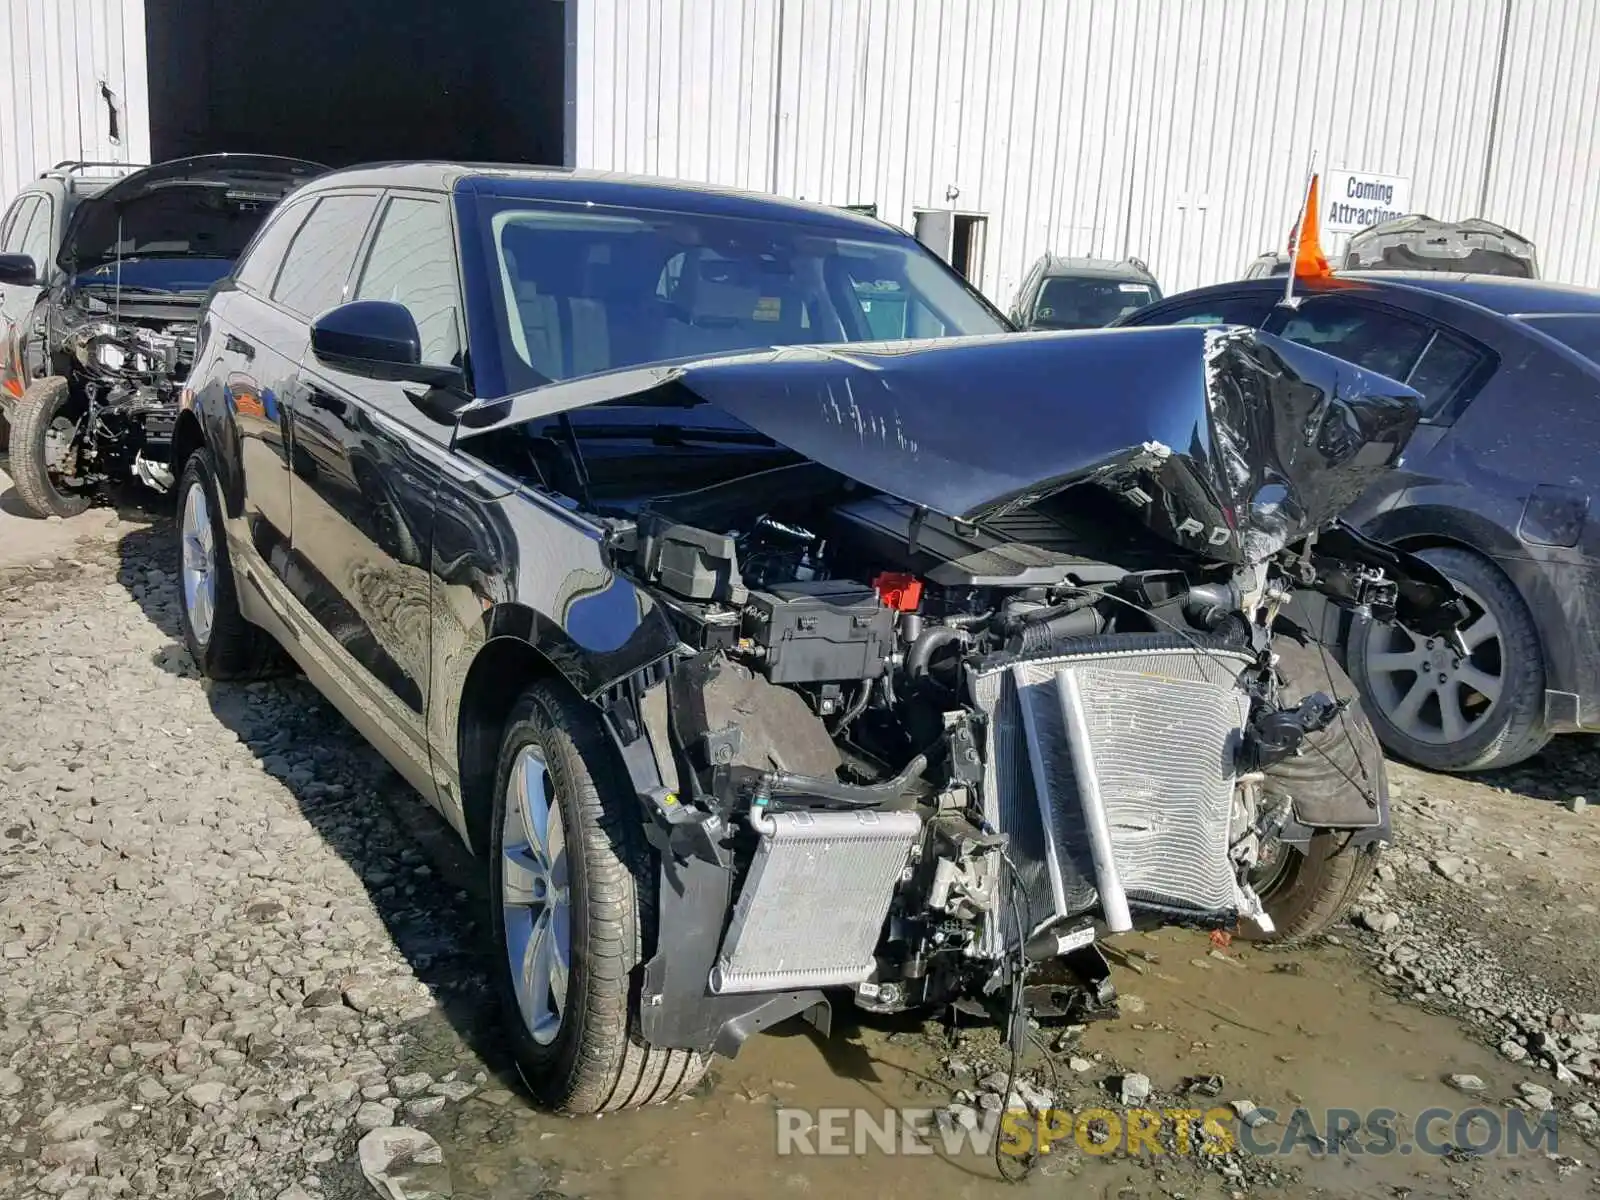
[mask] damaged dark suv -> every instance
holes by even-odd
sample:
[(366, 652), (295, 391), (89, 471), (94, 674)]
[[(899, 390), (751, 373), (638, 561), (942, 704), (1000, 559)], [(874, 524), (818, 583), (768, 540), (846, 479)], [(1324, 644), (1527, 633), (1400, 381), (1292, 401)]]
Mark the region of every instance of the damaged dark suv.
[[(1416, 394), (1398, 383), (1253, 330), (1181, 328), (1021, 336), (912, 237), (844, 212), (767, 197), (607, 175), (418, 164), (336, 172), (306, 187), (275, 213), (203, 316), (192, 398), (176, 423), (184, 628), (189, 651), (214, 679), (259, 672), (274, 639), (482, 857), (511, 1045), (540, 1101), (576, 1113), (628, 1107), (678, 1096), (750, 1034), (802, 1013), (823, 1029), (839, 1002), (878, 1012), (951, 1005), (1026, 1027), (1115, 1005), (1099, 939), (1163, 922), (1290, 939), (1325, 930), (1367, 882), (1390, 828), (1384, 763), (1348, 678), (1281, 613), (1298, 587), (1455, 636), (1465, 607), (1436, 570), (1340, 524), (1337, 514), (1402, 451), (1417, 421)], [(861, 296), (894, 296), (898, 341), (870, 323)]]
[(100, 482), (136, 479), (162, 490), (171, 488), (170, 438), (180, 390), (193, 362), (196, 315), (206, 291), (228, 271), (263, 219), (289, 189), (327, 169), (315, 164), (272, 156), (220, 154), (182, 159), (142, 168), (122, 164), (64, 163), (45, 173), (18, 196), (0, 222), (0, 437), (10, 436), (10, 471), (20, 500), (37, 516), (69, 516), (86, 508)]

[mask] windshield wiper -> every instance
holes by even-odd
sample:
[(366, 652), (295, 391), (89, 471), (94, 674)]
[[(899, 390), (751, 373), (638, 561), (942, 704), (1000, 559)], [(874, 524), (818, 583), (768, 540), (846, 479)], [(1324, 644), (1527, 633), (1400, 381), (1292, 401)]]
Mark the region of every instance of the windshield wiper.
[(564, 435), (582, 439), (648, 439), (658, 445), (683, 445), (692, 441), (774, 447), (779, 444), (772, 439), (758, 432), (696, 427), (664, 423), (591, 426), (581, 429), (574, 427), (568, 435), (564, 430)]
[(162, 288), (125, 282), (119, 284), (113, 280), (87, 280), (79, 279), (76, 284), (81, 288), (88, 289), (92, 288), (151, 295), (175, 296), (173, 297), (198, 294), (194, 291), (181, 291), (170, 288)]

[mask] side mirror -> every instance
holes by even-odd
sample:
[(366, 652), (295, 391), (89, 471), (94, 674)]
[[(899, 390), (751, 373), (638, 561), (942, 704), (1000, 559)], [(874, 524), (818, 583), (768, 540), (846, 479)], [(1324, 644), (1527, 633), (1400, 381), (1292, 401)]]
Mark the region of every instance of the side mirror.
[(41, 282), (38, 268), (31, 256), (23, 254), (0, 254), (0, 284), (28, 287), (37, 285)]
[(318, 361), (337, 370), (372, 379), (423, 384), (433, 387), (460, 387), (465, 379), (459, 367), (421, 363), (421, 337), (410, 311), (402, 305), (386, 301), (367, 300), (347, 303), (322, 314), (311, 326), (311, 348)]

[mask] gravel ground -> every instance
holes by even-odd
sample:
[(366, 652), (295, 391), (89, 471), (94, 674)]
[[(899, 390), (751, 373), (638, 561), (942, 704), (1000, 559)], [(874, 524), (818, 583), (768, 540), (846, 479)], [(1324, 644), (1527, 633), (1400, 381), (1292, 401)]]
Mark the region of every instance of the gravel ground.
[[(414, 1124), (438, 1131), (457, 1167), (456, 1195), (559, 1197), (569, 1182), (560, 1165), (529, 1153), (528, 1141), (561, 1136), (548, 1124), (529, 1134), (496, 1052), (461, 852), (394, 775), (299, 678), (241, 686), (202, 684), (179, 643), (171, 533), (162, 522), (95, 537), (27, 566), (0, 569), (0, 1195), (90, 1200), (119, 1195), (288, 1200), (368, 1194), (355, 1147), (367, 1130)], [(1514, 1102), (1560, 1112), (1564, 1128), (1595, 1135), (1600, 1082), (1600, 814), (1568, 811), (1564, 803), (1598, 784), (1595, 740), (1565, 738), (1528, 768), (1482, 782), (1394, 769), (1398, 845), (1344, 940), (1361, 952), (1398, 1001), (1448, 1014), (1525, 1073)], [(1059, 1041), (1054, 1076), (1030, 1075), (1024, 1088), (1134, 1095), (1150, 1085), (1133, 1055), (1089, 1053), (1072, 1036)], [(981, 1038), (965, 1047), (936, 1090), (974, 1109), (998, 1104), (995, 1064)], [(1234, 1196), (1293, 1187), (1294, 1169), (1235, 1157), (1208, 1165)], [(500, 1177), (458, 1160), (479, 1153), (513, 1162), (503, 1188), (470, 1183)]]
[(1600, 955), (1600, 812), (1569, 812), (1570, 801), (1600, 781), (1600, 741), (1588, 737), (1560, 739), (1528, 769), (1485, 778), (1483, 783), (1433, 776), (1398, 765), (1391, 774), (1400, 844), (1389, 852), (1353, 921), (1367, 932), (1361, 943), (1379, 958), (1378, 970), (1405, 999), (1460, 1018), (1506, 1059), (1550, 1072), (1557, 1108), (1575, 1115), (1575, 1122), (1590, 1136), (1600, 1132)]
[(0, 1195), (41, 1193), (77, 1200), (103, 1195), (293, 1197), (347, 1170), (357, 1132), (428, 1117), (476, 1092), (487, 1078), (476, 1059), (428, 1074), (407, 1065), (413, 1027), (435, 1018), (461, 983), (476, 986), (473, 929), (462, 921), (461, 898), (437, 878), (432, 860), (382, 800), (404, 788), (302, 680), (205, 688), (178, 644), (176, 595), (166, 534), (135, 530), (111, 555), (92, 547), (0, 581), (0, 1059)]

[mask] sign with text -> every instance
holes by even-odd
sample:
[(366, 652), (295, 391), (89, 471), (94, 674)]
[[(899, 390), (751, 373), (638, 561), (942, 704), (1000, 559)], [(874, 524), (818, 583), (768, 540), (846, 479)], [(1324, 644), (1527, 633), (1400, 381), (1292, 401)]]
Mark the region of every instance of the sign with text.
[(1352, 233), (1374, 224), (1407, 215), (1410, 211), (1410, 178), (1347, 170), (1329, 170), (1322, 199), (1322, 228), (1329, 233)]

